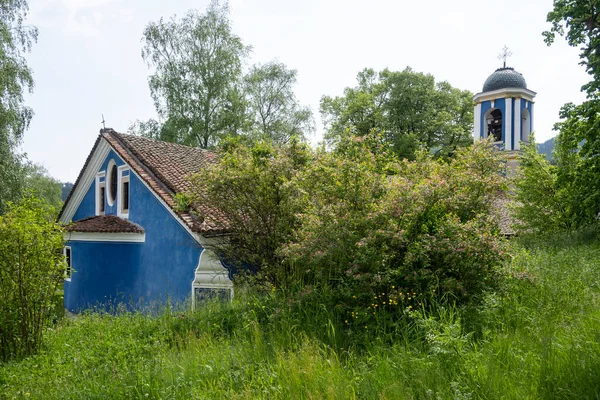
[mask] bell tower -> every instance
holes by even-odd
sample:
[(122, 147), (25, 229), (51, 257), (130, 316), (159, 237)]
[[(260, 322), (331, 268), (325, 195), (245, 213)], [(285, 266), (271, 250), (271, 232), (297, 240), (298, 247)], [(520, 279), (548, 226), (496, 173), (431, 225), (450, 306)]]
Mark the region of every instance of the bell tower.
[(503, 67), (499, 68), (486, 79), (482, 91), (474, 96), (475, 109), (474, 116), (474, 140), (478, 140), (492, 137), (495, 144), (508, 153), (508, 167), (514, 171), (518, 163), (518, 153), (520, 149), (520, 142), (528, 142), (530, 134), (533, 130), (533, 100), (536, 93), (528, 89), (525, 78), (513, 68), (506, 66), (506, 60), (511, 54), (505, 46), (500, 56), (504, 61)]

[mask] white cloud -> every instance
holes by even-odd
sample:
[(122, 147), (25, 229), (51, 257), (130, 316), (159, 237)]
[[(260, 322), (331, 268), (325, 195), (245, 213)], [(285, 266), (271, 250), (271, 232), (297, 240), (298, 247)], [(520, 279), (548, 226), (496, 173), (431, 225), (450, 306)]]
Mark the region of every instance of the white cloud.
[(127, 21), (131, 19), (131, 12), (128, 8), (116, 6), (123, 0), (39, 0), (29, 5), (32, 11), (31, 20), (33, 24), (43, 28), (57, 28), (61, 29), (63, 33), (71, 35), (82, 35), (86, 37), (101, 37), (101, 27), (104, 21), (110, 19), (116, 19)]

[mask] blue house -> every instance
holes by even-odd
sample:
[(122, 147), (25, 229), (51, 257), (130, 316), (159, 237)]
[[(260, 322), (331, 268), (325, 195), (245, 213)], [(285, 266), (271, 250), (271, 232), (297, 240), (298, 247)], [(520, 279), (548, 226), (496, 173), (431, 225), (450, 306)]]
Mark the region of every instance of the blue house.
[(122, 302), (138, 307), (164, 301), (168, 298), (174, 301), (190, 301), (193, 305), (206, 295), (233, 296), (233, 286), (228, 271), (207, 247), (219, 235), (223, 233), (225, 224), (214, 211), (207, 208), (191, 213), (178, 207), (175, 195), (190, 188), (186, 177), (201, 170), (208, 164), (216, 161), (216, 155), (210, 151), (118, 133), (109, 128), (102, 129), (59, 215), (59, 221), (65, 225), (65, 254), (69, 268), (64, 286), (65, 307), (73, 313), (94, 306)]

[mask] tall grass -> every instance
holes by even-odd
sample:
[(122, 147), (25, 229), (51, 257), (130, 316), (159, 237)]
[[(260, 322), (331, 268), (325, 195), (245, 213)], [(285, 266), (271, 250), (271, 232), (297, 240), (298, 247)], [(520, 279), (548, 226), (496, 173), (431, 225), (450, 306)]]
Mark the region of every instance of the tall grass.
[(0, 398), (83, 399), (175, 398), (180, 399), (260, 398), (269, 399), (476, 399), (587, 399), (600, 398), (600, 245), (595, 235), (587, 233), (577, 236), (525, 239), (512, 244), (513, 259), (506, 269), (504, 291), (488, 294), (483, 304), (460, 308), (445, 304), (426, 310), (407, 311), (401, 323), (386, 327), (345, 325), (346, 317), (318, 302), (326, 293), (314, 294), (302, 304), (289, 304), (277, 294), (259, 296), (239, 292), (232, 304), (211, 303), (198, 312), (176, 312), (166, 307), (157, 317), (139, 313), (105, 314), (88, 314), (64, 320), (46, 334), (46, 345), (40, 354), (21, 361), (0, 365)]

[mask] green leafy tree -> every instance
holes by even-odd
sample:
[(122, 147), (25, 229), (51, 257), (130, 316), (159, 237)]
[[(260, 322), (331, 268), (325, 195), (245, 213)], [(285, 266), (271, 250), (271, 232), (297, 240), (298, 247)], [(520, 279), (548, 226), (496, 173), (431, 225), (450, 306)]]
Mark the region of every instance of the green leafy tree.
[(217, 0), (213, 0), (203, 15), (191, 10), (180, 21), (174, 17), (168, 21), (161, 19), (157, 22), (151, 22), (144, 31), (142, 56), (154, 73), (149, 78), (149, 86), (159, 117), (164, 121), (166, 126), (159, 129), (155, 122), (146, 122), (142, 130), (148, 135), (184, 144), (206, 148), (216, 145), (221, 138), (227, 135), (240, 133), (244, 123), (245, 107), (241, 88), (242, 64), (250, 50), (232, 31), (227, 4), (221, 5)]
[(53, 312), (53, 301), (58, 287), (64, 278), (66, 265), (62, 254), (63, 236), (60, 226), (54, 222), (54, 210), (36, 198), (24, 198), (21, 203), (9, 205), (9, 210), (4, 216), (0, 216), (0, 359), (22, 358), (33, 353), (39, 348), (43, 338), (43, 333)]
[(26, 175), (24, 185), (25, 190), (30, 194), (44, 201), (58, 212), (63, 203), (62, 196), (62, 183), (51, 177), (46, 169), (42, 165), (31, 163), (26, 166)]
[(538, 152), (535, 138), (531, 134), (529, 143), (523, 145), (515, 182), (515, 212), (516, 228), (522, 232), (537, 233), (562, 231), (572, 229), (575, 225), (573, 215), (574, 209), (571, 200), (572, 192), (559, 179), (559, 167), (550, 163), (544, 155)]
[(374, 130), (383, 132), (388, 143), (401, 158), (414, 159), (416, 151), (420, 145), (441, 156), (450, 156), (460, 147), (470, 144), (473, 119), (472, 93), (454, 88), (447, 82), (435, 82), (434, 76), (416, 72), (407, 67), (404, 71), (396, 72), (385, 69), (379, 73), (367, 68), (358, 74), (358, 86), (354, 88), (346, 88), (343, 96), (334, 98), (326, 96), (321, 99), (321, 110), (327, 131), (325, 136), (329, 143), (334, 146), (343, 132), (348, 128), (353, 128), (359, 136), (363, 136)]
[(555, 0), (553, 10), (547, 14), (547, 21), (551, 23), (551, 29), (544, 33), (546, 44), (551, 45), (555, 40), (557, 35), (565, 37), (569, 45), (580, 48), (581, 63), (593, 79), (581, 88), (587, 93), (588, 100), (581, 105), (567, 104), (561, 109), (561, 116), (564, 120), (554, 127), (560, 132), (557, 138), (557, 145), (555, 156), (558, 168), (557, 173), (557, 184), (563, 192), (569, 193), (568, 203), (573, 226), (578, 227), (597, 223), (600, 210), (600, 161), (598, 157), (600, 150), (600, 86), (600, 5), (596, 0), (591, 1), (575, 0), (571, 1)]
[(271, 62), (264, 65), (254, 65), (244, 79), (244, 88), (248, 103), (248, 112), (253, 121), (253, 136), (276, 143), (287, 143), (293, 138), (305, 139), (306, 135), (314, 131), (314, 124), (311, 110), (307, 107), (302, 107), (298, 104), (293, 90), (296, 80), (297, 70), (288, 70), (283, 63)]
[(7, 202), (16, 200), (21, 196), (24, 174), (22, 156), (16, 154), (16, 147), (22, 138), (24, 132), (28, 127), (33, 114), (31, 108), (25, 106), (23, 96), (25, 91), (32, 92), (34, 82), (31, 69), (27, 65), (24, 54), (30, 50), (32, 45), (37, 39), (37, 29), (23, 24), (28, 12), (27, 2), (23, 0), (1, 1), (0, 8), (0, 153), (0, 215), (6, 211)]
[[(310, 147), (293, 139), (287, 145), (275, 146), (269, 142), (257, 142), (250, 146), (244, 145), (238, 139), (228, 139), (220, 147), (218, 163), (208, 166), (201, 172), (191, 178), (192, 188), (190, 195), (193, 200), (192, 208), (203, 209), (194, 205), (209, 206), (226, 221), (227, 240), (215, 240), (210, 247), (227, 260), (237, 265), (248, 265), (257, 269), (259, 280), (282, 285), (288, 278), (286, 270), (281, 264), (280, 248), (297, 226), (297, 214), (306, 198), (300, 190), (294, 179), (299, 170), (305, 168), (311, 157)], [(204, 218), (200, 212), (199, 217)]]

